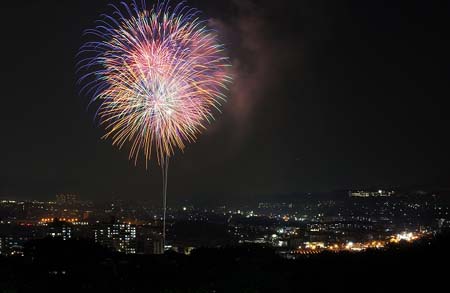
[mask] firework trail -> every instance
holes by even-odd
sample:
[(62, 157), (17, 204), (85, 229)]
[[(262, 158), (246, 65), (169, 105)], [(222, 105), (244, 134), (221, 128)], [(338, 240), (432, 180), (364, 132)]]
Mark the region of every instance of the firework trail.
[(224, 93), (232, 78), (228, 75), (229, 59), (225, 56), (223, 46), (218, 41), (217, 34), (207, 28), (205, 21), (201, 20), (199, 11), (189, 7), (183, 2), (172, 7), (168, 1), (160, 1), (149, 8), (143, 0), (139, 3), (133, 0), (129, 5), (123, 2), (118, 6), (111, 5), (113, 12), (109, 15), (104, 14), (93, 29), (87, 30), (86, 34), (95, 40), (86, 42), (79, 51), (80, 61), (76, 66), (81, 75), (79, 81), (83, 86), (81, 92), (92, 97), (91, 103), (98, 105), (96, 117), (106, 131), (103, 139), (111, 139), (112, 144), (120, 148), (129, 147), (129, 157), (136, 164), (140, 155), (144, 156), (146, 165), (151, 159), (156, 157), (163, 173), (164, 217), (163, 239), (165, 240), (165, 225), (167, 178), (169, 159), (177, 149), (183, 150), (187, 143), (195, 142), (198, 136), (213, 119), (214, 108), (220, 112), (221, 103), (225, 101)]

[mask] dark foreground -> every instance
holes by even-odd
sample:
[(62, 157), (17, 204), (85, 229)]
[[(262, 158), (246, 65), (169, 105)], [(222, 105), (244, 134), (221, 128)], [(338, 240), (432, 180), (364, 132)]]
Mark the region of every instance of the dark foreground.
[(32, 242), (26, 247), (26, 257), (8, 258), (0, 258), (0, 292), (205, 292), (303, 292), (307, 290), (371, 291), (376, 290), (391, 291), (395, 289), (401, 292), (421, 290), (431, 292), (438, 289), (447, 291), (450, 239), (447, 233), (432, 239), (425, 239), (413, 244), (405, 244), (390, 248), (384, 251), (370, 251), (363, 253), (347, 253), (335, 254), (327, 253), (306, 257), (293, 261), (280, 258), (273, 250), (260, 247), (246, 247), (215, 249), (198, 249), (189, 256), (168, 253), (163, 256), (129, 256), (114, 254), (94, 244), (82, 241), (41, 240)]

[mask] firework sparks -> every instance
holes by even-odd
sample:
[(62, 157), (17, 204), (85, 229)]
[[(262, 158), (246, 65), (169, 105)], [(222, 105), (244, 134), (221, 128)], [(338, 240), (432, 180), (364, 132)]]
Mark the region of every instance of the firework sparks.
[(134, 1), (129, 5), (124, 4), (120, 7), (112, 5), (114, 12), (110, 15), (104, 15), (95, 28), (87, 31), (89, 35), (94, 36), (96, 40), (85, 43), (80, 50), (81, 60), (78, 65), (78, 70), (85, 73), (79, 80), (84, 84), (82, 91), (92, 97), (92, 101), (99, 103), (97, 117), (106, 130), (104, 138), (110, 138), (113, 144), (121, 148), (127, 145), (131, 146), (129, 156), (136, 163), (140, 154), (144, 154), (146, 165), (155, 153), (159, 163), (172, 156), (177, 148), (183, 150), (187, 143), (193, 143), (213, 118), (214, 109), (219, 111), (221, 104), (225, 99), (224, 93), (231, 80), (227, 69), (229, 62), (223, 51), (223, 46), (218, 41), (216, 33), (208, 29), (205, 22), (199, 19), (199, 11), (186, 6), (183, 2), (171, 8), (169, 2), (163, 1), (148, 9), (144, 1), (139, 4)]

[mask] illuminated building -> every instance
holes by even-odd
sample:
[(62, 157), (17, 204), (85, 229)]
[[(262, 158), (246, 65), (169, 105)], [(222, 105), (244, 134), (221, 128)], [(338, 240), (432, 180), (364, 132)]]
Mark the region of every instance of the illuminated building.
[(79, 200), (79, 199), (78, 195), (72, 194), (57, 194), (56, 197), (56, 203), (60, 205), (72, 205), (78, 202)]
[(137, 244), (137, 248), (136, 253), (141, 254), (155, 254), (155, 246), (161, 245), (154, 239), (160, 239), (159, 233), (160, 231), (159, 230), (155, 231), (153, 227), (148, 225), (141, 225), (137, 230), (136, 240)]
[(49, 236), (53, 238), (60, 238), (64, 240), (67, 240), (72, 238), (72, 224), (67, 222), (61, 221), (60, 221), (56, 219), (56, 220), (51, 223), (48, 224), (47, 232), (47, 236)]
[(158, 239), (153, 241), (153, 253), (156, 254), (164, 254), (164, 252), (163, 241), (160, 239)]
[(136, 226), (126, 223), (114, 223), (101, 228), (95, 229), (94, 233), (95, 241), (100, 244), (115, 250), (121, 252), (128, 254), (136, 254)]
[(22, 255), (23, 253), (23, 247), (21, 242), (23, 242), (14, 237), (0, 237), (0, 255), (8, 256), (9, 255)]

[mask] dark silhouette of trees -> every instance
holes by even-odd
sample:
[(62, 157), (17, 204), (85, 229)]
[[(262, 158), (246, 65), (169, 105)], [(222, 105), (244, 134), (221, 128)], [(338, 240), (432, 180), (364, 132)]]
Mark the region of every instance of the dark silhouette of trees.
[(450, 234), (446, 233), (431, 239), (424, 239), (413, 244), (396, 245), (383, 250), (371, 250), (361, 253), (324, 253), (316, 255), (303, 256), (296, 260), (288, 260), (280, 257), (273, 248), (251, 245), (235, 247), (196, 249), (190, 257), (172, 252), (161, 255), (125, 255), (112, 252), (91, 242), (80, 240), (63, 241), (58, 239), (47, 239), (31, 241), (26, 245), (24, 257), (0, 258), (0, 292), (197, 292), (302, 292), (308, 290), (387, 290), (398, 289), (403, 292), (409, 289), (423, 288), (430, 291), (446, 284), (450, 242)]

